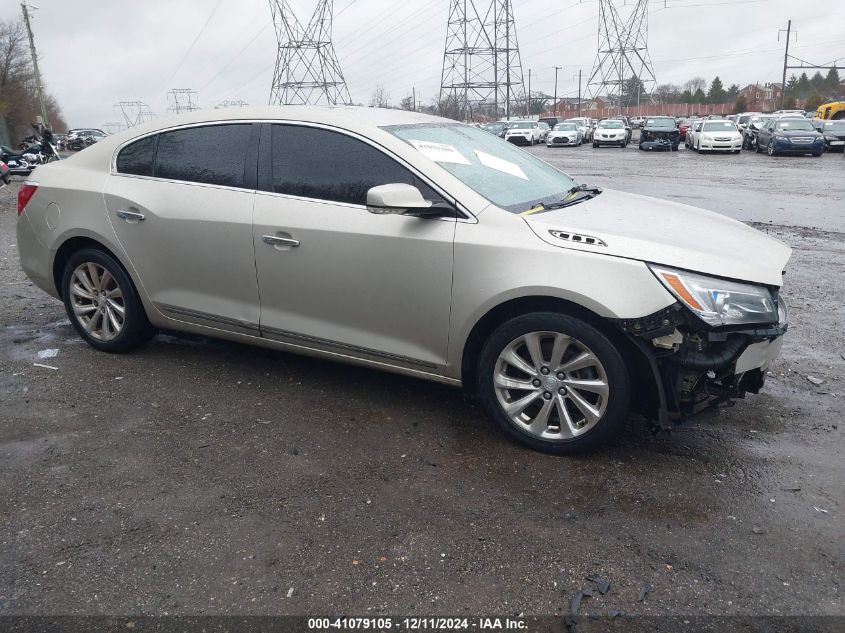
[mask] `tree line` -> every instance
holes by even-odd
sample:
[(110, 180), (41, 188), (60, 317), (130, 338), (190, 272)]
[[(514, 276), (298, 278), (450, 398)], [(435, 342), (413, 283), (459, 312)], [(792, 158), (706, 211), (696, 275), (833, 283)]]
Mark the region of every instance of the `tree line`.
[[(5, 21), (0, 18), (0, 121), (4, 120), (11, 143), (33, 132), (31, 126), (41, 112), (26, 30), (22, 21)], [(44, 94), (45, 104), (50, 124), (54, 131), (66, 131), (66, 125), (56, 99), (51, 94)]]

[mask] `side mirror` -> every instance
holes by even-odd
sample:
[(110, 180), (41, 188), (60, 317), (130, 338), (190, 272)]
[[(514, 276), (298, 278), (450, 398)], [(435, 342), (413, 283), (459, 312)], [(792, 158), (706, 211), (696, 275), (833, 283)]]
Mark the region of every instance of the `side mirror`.
[(382, 215), (393, 214), (424, 218), (443, 217), (455, 217), (455, 210), (449, 205), (440, 203), (436, 204), (424, 199), (419, 189), (411, 185), (403, 183), (393, 183), (373, 187), (367, 191), (367, 208), (370, 213)]

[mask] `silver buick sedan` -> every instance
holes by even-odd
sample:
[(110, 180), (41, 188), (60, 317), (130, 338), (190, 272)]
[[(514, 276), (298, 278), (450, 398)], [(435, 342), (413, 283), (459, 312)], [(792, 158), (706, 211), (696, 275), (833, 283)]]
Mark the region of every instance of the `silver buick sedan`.
[(788, 325), (779, 291), (790, 248), (734, 220), (684, 205), (580, 184), (542, 161), (481, 129), (417, 113), (366, 108), (281, 107), (198, 112), (138, 127), (107, 138), (67, 160), (38, 167), (19, 192), (17, 234), (22, 267), (38, 287), (63, 301), (74, 328), (94, 349), (122, 353), (144, 343), (160, 328), (229, 339), (366, 366), (463, 387), (478, 399), (505, 432), (532, 448), (564, 454), (594, 446), (616, 433), (634, 411), (668, 428), (711, 404), (759, 391)]

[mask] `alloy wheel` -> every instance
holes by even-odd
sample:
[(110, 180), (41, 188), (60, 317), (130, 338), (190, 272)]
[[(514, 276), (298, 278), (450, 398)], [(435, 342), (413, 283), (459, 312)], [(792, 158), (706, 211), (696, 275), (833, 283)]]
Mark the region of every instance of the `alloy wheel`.
[(77, 320), (92, 338), (102, 341), (113, 341), (123, 330), (126, 318), (126, 305), (123, 292), (114, 276), (101, 264), (93, 262), (85, 262), (76, 267), (71, 277), (69, 290), (73, 312)]
[(606, 371), (599, 359), (586, 345), (572, 337), (558, 332), (541, 331), (527, 333), (511, 341), (501, 352), (496, 361), (493, 378), (495, 394), (499, 404), (512, 423), (534, 437), (545, 440), (564, 439), (580, 436), (592, 429), (602, 418), (608, 406), (609, 386)]
[(770, 141), (767, 147), (767, 154), (770, 156), (774, 156), (775, 154), (773, 141)]

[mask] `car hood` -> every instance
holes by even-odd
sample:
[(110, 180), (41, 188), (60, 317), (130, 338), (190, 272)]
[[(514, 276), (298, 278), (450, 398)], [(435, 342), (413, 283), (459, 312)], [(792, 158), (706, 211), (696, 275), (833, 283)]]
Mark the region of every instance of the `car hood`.
[(807, 136), (816, 137), (821, 136), (821, 134), (814, 130), (810, 131), (804, 130), (775, 130), (772, 135), (778, 135), (788, 137), (809, 137)]
[[(782, 285), (782, 272), (791, 254), (788, 246), (742, 223), (722, 215), (679, 203), (605, 189), (601, 195), (567, 208), (551, 210), (523, 216), (530, 228), (544, 241), (555, 246), (651, 262), (727, 278), (778, 286)], [(579, 243), (553, 236), (552, 230), (599, 239), (604, 244)]]

